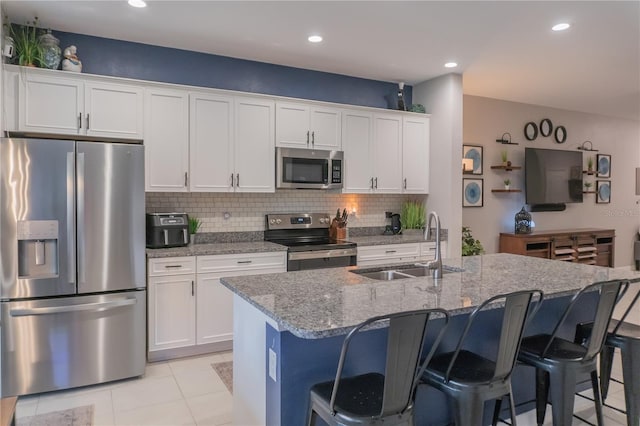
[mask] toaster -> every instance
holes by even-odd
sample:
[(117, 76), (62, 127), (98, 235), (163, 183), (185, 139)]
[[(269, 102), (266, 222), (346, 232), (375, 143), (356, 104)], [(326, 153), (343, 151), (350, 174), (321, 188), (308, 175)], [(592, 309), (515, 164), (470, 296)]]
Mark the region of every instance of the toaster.
[(185, 213), (148, 213), (146, 216), (146, 248), (162, 248), (188, 246), (190, 240), (190, 236), (188, 230), (188, 215)]

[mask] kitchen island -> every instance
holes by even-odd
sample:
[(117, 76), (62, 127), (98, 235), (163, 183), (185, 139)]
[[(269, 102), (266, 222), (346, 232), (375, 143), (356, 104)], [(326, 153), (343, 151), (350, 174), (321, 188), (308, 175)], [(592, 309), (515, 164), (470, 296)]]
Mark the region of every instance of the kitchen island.
[[(571, 294), (589, 283), (621, 277), (619, 271), (607, 268), (506, 254), (493, 254), (445, 260), (444, 264), (462, 268), (462, 272), (446, 273), (442, 279), (435, 280), (430, 277), (410, 278), (391, 281), (379, 281), (351, 272), (358, 267), (326, 269), (230, 278), (223, 278), (222, 283), (234, 293), (234, 423), (245, 425), (304, 425), (309, 389), (312, 384), (334, 378), (340, 349), (344, 336), (353, 326), (373, 316), (408, 310), (439, 307), (448, 310), (452, 316), (450, 327), (440, 348), (443, 352), (454, 347), (469, 312), (486, 299), (497, 294), (529, 288), (542, 289), (545, 294), (545, 302), (526, 334), (550, 330), (559, 317)], [(367, 331), (363, 337), (370, 345), (363, 351), (355, 350), (345, 369), (345, 375), (384, 369), (385, 329)], [(439, 425), (448, 423), (450, 410), (446, 398), (439, 391), (422, 385), (417, 392), (416, 415), (417, 424)], [(502, 310), (497, 306), (479, 317), (486, 332), (476, 333), (470, 341), (470, 349), (488, 354), (496, 344), (493, 335)], [(519, 365), (514, 373), (514, 396), (520, 409), (531, 409), (534, 394), (533, 369)], [(595, 302), (593, 298), (580, 305), (567, 322), (565, 333), (570, 336), (575, 324), (590, 317)]]

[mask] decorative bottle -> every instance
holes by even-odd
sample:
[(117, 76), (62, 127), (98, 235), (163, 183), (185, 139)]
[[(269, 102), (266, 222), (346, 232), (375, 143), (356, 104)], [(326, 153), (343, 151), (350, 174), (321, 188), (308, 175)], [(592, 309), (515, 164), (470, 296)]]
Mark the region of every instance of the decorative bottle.
[(51, 69), (56, 69), (59, 67), (61, 59), (61, 50), (59, 46), (59, 41), (56, 37), (52, 35), (51, 30), (47, 30), (47, 32), (39, 37), (40, 44), (42, 48), (43, 54), (43, 63), (46, 68)]
[(399, 86), (398, 93), (398, 110), (405, 111), (406, 109), (404, 98), (404, 82), (401, 82), (397, 85)]

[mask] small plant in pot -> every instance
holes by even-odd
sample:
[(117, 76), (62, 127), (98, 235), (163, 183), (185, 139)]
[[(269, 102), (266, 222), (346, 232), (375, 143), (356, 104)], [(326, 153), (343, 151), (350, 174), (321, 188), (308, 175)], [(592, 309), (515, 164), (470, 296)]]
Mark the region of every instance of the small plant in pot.
[(593, 161), (593, 157), (588, 157), (587, 165), (588, 169), (588, 172), (593, 172), (593, 167), (594, 163)]
[(200, 219), (194, 216), (190, 216), (188, 220), (188, 226), (190, 237), (190, 242), (192, 245), (195, 241), (195, 235), (201, 227), (202, 223)]
[(424, 230), (426, 216), (425, 213), (425, 207), (423, 202), (416, 200), (409, 200), (403, 204), (401, 212), (401, 219), (403, 234), (407, 234), (407, 230), (417, 230), (408, 233), (420, 233)]
[(472, 236), (470, 228), (463, 226), (462, 229), (462, 256), (469, 256), (482, 254), (484, 251), (483, 247), (480, 241), (476, 239)]
[(588, 192), (592, 186), (592, 183), (590, 182), (586, 182), (584, 183), (585, 191), (587, 191)]
[(28, 21), (25, 25), (10, 24), (5, 21), (5, 26), (9, 35), (13, 41), (17, 64), (24, 66), (39, 67), (43, 66), (44, 60), (44, 56), (42, 47), (40, 43), (40, 31), (37, 27), (38, 19), (36, 16), (32, 22)]
[(503, 181), (505, 190), (509, 190), (510, 188), (510, 183), (511, 183), (510, 179), (506, 179)]

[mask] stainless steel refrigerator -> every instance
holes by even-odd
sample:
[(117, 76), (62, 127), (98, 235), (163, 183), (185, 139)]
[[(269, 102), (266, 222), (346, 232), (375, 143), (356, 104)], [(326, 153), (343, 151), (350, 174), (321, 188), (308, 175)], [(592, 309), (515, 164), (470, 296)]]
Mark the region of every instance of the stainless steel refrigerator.
[(2, 138), (0, 142), (0, 330), (1, 396), (22, 395), (75, 387), (142, 375), (145, 367), (146, 315), (144, 192), (144, 152), (141, 144), (43, 139)]

